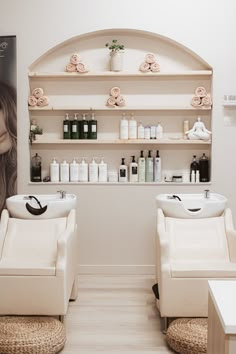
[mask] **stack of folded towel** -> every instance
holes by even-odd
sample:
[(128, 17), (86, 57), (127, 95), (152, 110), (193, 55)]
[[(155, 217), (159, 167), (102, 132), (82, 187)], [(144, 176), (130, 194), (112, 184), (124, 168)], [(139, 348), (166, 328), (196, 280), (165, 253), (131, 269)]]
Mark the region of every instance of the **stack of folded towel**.
[(192, 98), (191, 101), (191, 105), (196, 108), (200, 107), (207, 108), (211, 107), (212, 103), (211, 97), (210, 95), (205, 88), (205, 87), (200, 86), (195, 89), (195, 94)]
[(79, 54), (75, 53), (73, 54), (72, 54), (70, 58), (70, 62), (66, 65), (66, 71), (68, 72), (72, 72), (87, 73), (89, 70), (86, 64), (83, 63), (80, 58)]
[(150, 72), (148, 71), (155, 72), (159, 72), (160, 70), (160, 66), (157, 62), (154, 54), (150, 53), (147, 53), (145, 57), (145, 61), (142, 63), (141, 64), (139, 68), (140, 71), (145, 73), (146, 72)]
[(121, 95), (120, 88), (118, 87), (113, 87), (110, 91), (110, 96), (107, 101), (106, 105), (109, 107), (124, 106), (125, 106), (125, 101), (123, 97)]
[(48, 97), (44, 95), (44, 92), (42, 88), (35, 88), (32, 92), (28, 99), (28, 105), (32, 107), (38, 106), (41, 107), (48, 106), (49, 102), (49, 101)]

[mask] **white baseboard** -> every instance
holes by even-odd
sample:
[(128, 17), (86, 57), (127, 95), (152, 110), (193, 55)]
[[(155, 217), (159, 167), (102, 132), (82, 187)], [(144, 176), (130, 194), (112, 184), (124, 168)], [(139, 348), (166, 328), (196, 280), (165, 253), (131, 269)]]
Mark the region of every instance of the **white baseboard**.
[(155, 273), (155, 266), (153, 265), (79, 265), (78, 268), (78, 274), (108, 274), (135, 275), (154, 275)]

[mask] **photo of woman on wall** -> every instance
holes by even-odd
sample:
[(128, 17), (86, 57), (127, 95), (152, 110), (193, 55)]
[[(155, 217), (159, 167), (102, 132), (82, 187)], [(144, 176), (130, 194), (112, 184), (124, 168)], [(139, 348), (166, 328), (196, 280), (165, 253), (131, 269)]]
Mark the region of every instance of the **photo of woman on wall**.
[(4, 82), (0, 81), (0, 213), (5, 206), (6, 198), (15, 194), (16, 194), (17, 163), (17, 125), (16, 102), (16, 92), (15, 88)]

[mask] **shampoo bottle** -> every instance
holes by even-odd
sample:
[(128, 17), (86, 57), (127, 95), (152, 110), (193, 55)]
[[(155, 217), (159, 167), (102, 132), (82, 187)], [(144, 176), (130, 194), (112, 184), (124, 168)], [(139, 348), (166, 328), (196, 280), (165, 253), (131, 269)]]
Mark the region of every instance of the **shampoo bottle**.
[(209, 182), (210, 178), (209, 177), (209, 161), (207, 156), (206, 156), (204, 152), (203, 154), (199, 161), (199, 172), (200, 182)]
[(128, 173), (127, 168), (127, 166), (125, 164), (125, 158), (122, 158), (121, 160), (121, 164), (119, 168), (119, 182), (127, 182), (128, 180), (127, 171)]
[(122, 115), (122, 118), (120, 122), (120, 139), (123, 140), (127, 140), (129, 136), (129, 132), (128, 119), (127, 121), (126, 116), (124, 112)]
[(98, 182), (98, 165), (95, 160), (95, 158), (93, 158), (91, 162), (89, 164), (89, 182), (96, 182), (94, 183)]
[(132, 182), (138, 182), (138, 165), (135, 160), (135, 156), (131, 156), (132, 159), (130, 164), (129, 167), (129, 181)]
[(156, 153), (156, 157), (154, 159), (154, 181), (156, 182), (160, 182), (162, 181), (161, 166), (161, 158), (159, 154), (159, 150), (157, 150)]
[(83, 156), (81, 163), (79, 165), (79, 181), (82, 182), (88, 182), (88, 166), (87, 162), (86, 162), (84, 157)]
[(55, 158), (54, 158), (50, 165), (50, 181), (53, 182), (59, 182), (59, 164), (56, 160)]
[(79, 139), (79, 127), (77, 114), (75, 112), (74, 116), (74, 120), (71, 123), (71, 138), (74, 139)]
[(70, 121), (68, 113), (66, 113), (66, 116), (64, 121), (63, 122), (63, 138), (65, 139), (69, 139), (71, 138), (71, 134)]
[(131, 119), (129, 121), (129, 128), (128, 133), (129, 135), (129, 139), (137, 139), (137, 122), (134, 118), (134, 114), (132, 112), (131, 117)]
[(146, 166), (145, 157), (143, 155), (143, 150), (141, 150), (139, 159), (138, 160), (138, 181), (142, 183), (143, 182), (145, 182), (145, 164)]
[(98, 172), (99, 182), (107, 182), (108, 177), (107, 164), (106, 162), (105, 164), (103, 157), (98, 165)]
[(83, 139), (88, 139), (88, 119), (87, 121), (86, 116), (85, 112), (82, 116), (82, 121), (80, 121), (80, 138)]
[(138, 139), (144, 139), (144, 127), (142, 123), (143, 122), (140, 122), (138, 128)]
[(158, 124), (156, 127), (156, 139), (162, 139), (163, 137), (163, 128), (161, 124), (160, 123), (159, 121)]
[(199, 170), (199, 164), (196, 159), (196, 155), (193, 155), (193, 159), (190, 165), (190, 182), (193, 182), (193, 184), (196, 180), (196, 171)]
[(60, 181), (63, 182), (69, 182), (69, 165), (66, 161), (65, 159), (60, 165)]
[(78, 182), (79, 180), (79, 164), (77, 163), (75, 157), (72, 162), (71, 164), (70, 162), (70, 181), (73, 182)]
[(95, 113), (92, 113), (91, 116), (91, 120), (89, 120), (89, 139), (97, 139), (97, 120), (95, 118)]
[(35, 156), (32, 157), (31, 162), (31, 181), (34, 182), (40, 182), (42, 181), (41, 172), (41, 158), (36, 152)]
[(146, 182), (153, 182), (154, 168), (154, 163), (152, 155), (151, 157), (151, 152), (153, 151), (149, 150), (148, 152), (148, 156), (146, 158)]

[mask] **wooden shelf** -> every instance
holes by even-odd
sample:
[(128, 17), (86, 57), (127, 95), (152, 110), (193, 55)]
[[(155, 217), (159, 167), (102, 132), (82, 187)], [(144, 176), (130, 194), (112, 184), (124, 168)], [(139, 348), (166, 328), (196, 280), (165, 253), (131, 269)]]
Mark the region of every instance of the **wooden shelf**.
[(160, 139), (149, 139), (151, 140), (145, 139), (124, 140), (116, 139), (100, 139), (96, 140), (88, 139), (63, 139), (45, 138), (41, 137), (31, 143), (34, 145), (45, 144), (54, 144), (69, 145), (73, 144), (88, 145), (101, 145), (106, 144), (129, 145), (135, 145), (139, 144), (144, 145), (159, 145), (163, 144), (174, 145), (211, 145), (211, 140), (206, 141), (200, 140), (194, 140), (170, 138)]
[(197, 183), (185, 182), (134, 182), (85, 182), (30, 182), (27, 184), (32, 185), (82, 185), (87, 185), (87, 186), (91, 185), (95, 185), (99, 186), (103, 185), (118, 186), (141, 186), (139, 185), (145, 186), (174, 185), (202, 185), (211, 185), (211, 182), (201, 182)]

